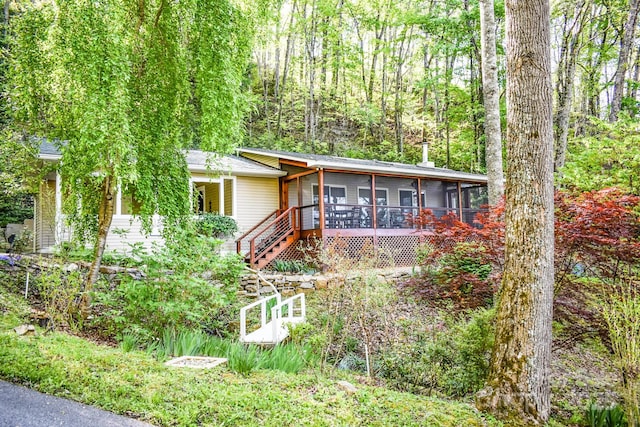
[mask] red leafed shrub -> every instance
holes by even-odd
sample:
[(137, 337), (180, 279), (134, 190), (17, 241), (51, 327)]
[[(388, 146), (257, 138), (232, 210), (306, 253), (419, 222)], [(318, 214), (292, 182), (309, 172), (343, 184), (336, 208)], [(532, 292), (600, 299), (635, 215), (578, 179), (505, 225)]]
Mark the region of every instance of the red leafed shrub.
[(564, 338), (568, 345), (583, 336), (599, 336), (608, 346), (608, 335), (606, 324), (590, 299), (606, 292), (610, 292), (620, 285), (633, 283), (640, 284), (640, 197), (623, 193), (619, 190), (610, 188), (594, 192), (585, 193), (575, 196), (557, 192), (555, 200), (556, 213), (555, 234), (555, 279), (554, 318), (571, 327), (565, 331)]
[(425, 243), (422, 253), (422, 275), (404, 283), (403, 286), (423, 299), (436, 303), (450, 301), (458, 308), (472, 308), (491, 305), (494, 293), (500, 281), (503, 266), (504, 238), (503, 205), (490, 211), (478, 214), (474, 226), (461, 222), (453, 213), (438, 217), (429, 210), (423, 210), (420, 215), (411, 219), (415, 225), (422, 229)]
[[(622, 281), (639, 280), (640, 256), (640, 198), (614, 189), (604, 190), (574, 195), (558, 192), (555, 199), (556, 213), (555, 231), (556, 235), (555, 255), (556, 263), (556, 317), (560, 320), (568, 320), (580, 334), (590, 331), (599, 333), (597, 314), (588, 307), (586, 289), (606, 285), (617, 285)], [(458, 221), (454, 214), (439, 218), (427, 209), (412, 221), (423, 230), (425, 244), (422, 275), (405, 283), (404, 287), (422, 298), (435, 302), (451, 300), (458, 309), (487, 305), (501, 281), (504, 256), (504, 207), (502, 204), (488, 212), (478, 215), (473, 226)]]

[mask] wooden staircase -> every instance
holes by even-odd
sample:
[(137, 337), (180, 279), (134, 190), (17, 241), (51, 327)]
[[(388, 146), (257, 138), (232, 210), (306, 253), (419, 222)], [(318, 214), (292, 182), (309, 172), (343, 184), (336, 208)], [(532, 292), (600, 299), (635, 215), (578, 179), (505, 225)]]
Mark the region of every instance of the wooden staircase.
[(245, 261), (253, 268), (262, 268), (300, 239), (300, 224), (299, 211), (298, 207), (293, 207), (286, 210), (277, 210), (262, 221), (238, 239), (236, 241), (237, 251), (244, 256)]

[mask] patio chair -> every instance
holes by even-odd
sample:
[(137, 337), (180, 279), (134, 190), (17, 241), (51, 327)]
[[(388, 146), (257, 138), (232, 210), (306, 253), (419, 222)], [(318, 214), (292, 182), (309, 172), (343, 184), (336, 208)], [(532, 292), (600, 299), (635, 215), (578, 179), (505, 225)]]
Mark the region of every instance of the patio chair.
[(391, 228), (401, 228), (403, 227), (405, 222), (405, 218), (404, 214), (400, 211), (399, 210), (395, 210), (390, 212), (391, 226)]

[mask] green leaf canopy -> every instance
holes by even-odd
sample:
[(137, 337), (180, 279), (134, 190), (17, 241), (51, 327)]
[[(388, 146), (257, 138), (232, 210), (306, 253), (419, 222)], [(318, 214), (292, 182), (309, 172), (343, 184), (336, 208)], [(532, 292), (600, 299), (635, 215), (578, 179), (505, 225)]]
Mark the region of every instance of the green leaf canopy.
[(245, 105), (241, 90), (242, 79), (250, 51), (249, 21), (234, 5), (224, 0), (137, 0), (60, 0), (62, 1), (21, 2), (19, 16), (11, 22), (9, 90), (14, 123), (21, 131), (65, 142), (59, 144), (62, 155), (61, 170), (68, 209), (76, 223), (94, 231), (101, 196), (99, 188), (107, 177), (117, 182), (141, 204), (140, 213), (147, 226), (154, 212), (173, 220), (189, 211), (189, 175), (183, 153), (183, 149), (195, 147), (220, 153), (230, 152), (241, 136), (241, 121)]

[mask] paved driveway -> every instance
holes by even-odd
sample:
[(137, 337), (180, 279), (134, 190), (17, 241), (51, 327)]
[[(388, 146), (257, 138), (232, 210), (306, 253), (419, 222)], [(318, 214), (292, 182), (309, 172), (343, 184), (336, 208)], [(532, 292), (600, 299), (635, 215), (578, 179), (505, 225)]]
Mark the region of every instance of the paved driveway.
[(51, 427), (55, 426), (74, 427), (150, 427), (150, 425), (83, 404), (37, 392), (24, 387), (0, 381), (0, 427)]

